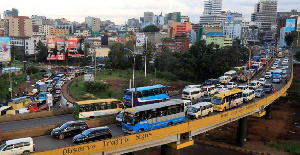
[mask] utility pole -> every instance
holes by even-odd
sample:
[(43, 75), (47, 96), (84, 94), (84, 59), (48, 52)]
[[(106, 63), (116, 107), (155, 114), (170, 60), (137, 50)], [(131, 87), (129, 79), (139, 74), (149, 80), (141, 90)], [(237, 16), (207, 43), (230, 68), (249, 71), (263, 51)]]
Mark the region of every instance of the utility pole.
[(94, 49), (93, 48), (94, 52), (94, 57), (95, 61), (94, 59), (95, 63), (94, 65), (96, 66), (94, 66), (95, 72), (94, 81), (96, 81), (96, 75), (97, 71), (96, 64), (96, 50)]
[(147, 71), (147, 67), (146, 66), (147, 60), (146, 62), (147, 58), (147, 51), (148, 53), (147, 48), (147, 41), (148, 37), (144, 38), (146, 39), (146, 43), (145, 56), (145, 79), (146, 77), (147, 72), (146, 74)]

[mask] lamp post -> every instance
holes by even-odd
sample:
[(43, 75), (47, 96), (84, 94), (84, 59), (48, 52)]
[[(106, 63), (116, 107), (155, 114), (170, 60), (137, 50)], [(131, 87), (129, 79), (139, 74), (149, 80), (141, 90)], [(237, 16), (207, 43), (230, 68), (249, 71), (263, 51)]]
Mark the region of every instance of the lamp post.
[[(133, 79), (132, 77), (133, 81), (132, 88), (134, 88), (134, 83), (135, 81), (134, 76), (135, 78), (134, 74), (135, 62), (135, 57), (136, 57), (135, 53), (131, 50), (127, 48), (124, 48), (124, 50), (129, 50), (133, 55), (134, 60), (133, 67)], [(134, 49), (135, 51), (135, 46)]]
[(34, 49), (35, 59), (35, 63), (36, 61), (36, 53), (35, 48), (36, 44), (36, 40), (34, 40)]
[(146, 65), (147, 60), (146, 62), (147, 58), (147, 41), (148, 37), (145, 38), (146, 42), (145, 54), (145, 77), (146, 79), (146, 74), (147, 70), (146, 69), (147, 68)]

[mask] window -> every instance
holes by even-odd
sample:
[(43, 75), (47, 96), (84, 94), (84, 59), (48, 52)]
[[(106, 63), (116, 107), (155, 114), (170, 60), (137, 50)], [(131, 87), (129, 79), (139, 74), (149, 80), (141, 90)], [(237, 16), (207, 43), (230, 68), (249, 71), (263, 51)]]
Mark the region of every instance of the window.
[(4, 151), (13, 149), (13, 145), (8, 145), (4, 150)]
[(30, 142), (24, 142), (24, 146), (30, 146)]
[(20, 143), (14, 144), (14, 148), (18, 148), (23, 147), (23, 143), (22, 142)]

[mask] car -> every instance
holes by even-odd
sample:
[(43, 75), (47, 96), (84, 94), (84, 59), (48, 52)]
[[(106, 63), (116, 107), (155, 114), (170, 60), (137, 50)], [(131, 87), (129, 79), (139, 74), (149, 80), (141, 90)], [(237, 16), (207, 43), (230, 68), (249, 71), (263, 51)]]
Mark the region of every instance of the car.
[(281, 61), (281, 59), (280, 58), (276, 58), (275, 63), (277, 61)]
[(258, 80), (261, 85), (265, 85), (266, 83), (266, 79), (265, 78), (261, 78)]
[(260, 87), (260, 84), (258, 80), (254, 80), (250, 82), (248, 87), (250, 88), (248, 89), (256, 89)]
[(70, 121), (63, 124), (63, 125), (58, 128), (53, 129), (51, 133), (51, 136), (54, 138), (63, 139), (67, 136), (70, 136), (78, 134), (87, 129), (89, 129), (89, 125), (84, 121)]
[(274, 63), (273, 66), (274, 67), (278, 68), (278, 63)]
[(228, 82), (227, 85), (226, 85), (228, 89), (231, 89), (237, 87), (237, 84), (234, 82)]
[(271, 93), (273, 88), (273, 85), (271, 84), (266, 84), (263, 86), (263, 90), (267, 93)]
[(272, 73), (276, 70), (276, 67), (272, 66), (270, 70), (268, 71)]
[(282, 73), (286, 73), (286, 68), (281, 68), (282, 72)]
[(288, 68), (289, 68), (288, 64), (283, 64), (282, 67), (287, 69)]
[(77, 135), (73, 137), (73, 143), (80, 143), (90, 141), (100, 140), (103, 139), (110, 138), (112, 137), (112, 133), (108, 126), (104, 126), (106, 127), (101, 127), (91, 128), (84, 131), (80, 134)]
[(265, 74), (265, 78), (268, 79), (272, 78), (272, 73), (270, 72), (266, 72)]
[(216, 87), (216, 92), (219, 93), (228, 89), (229, 88), (225, 88), (227, 87), (223, 85), (220, 85)]
[(187, 85), (187, 87), (186, 85), (184, 89), (198, 88), (201, 89), (201, 85)]
[(286, 73), (282, 73), (281, 77), (284, 79), (288, 76), (287, 75)]
[(70, 77), (66, 77), (65, 80), (68, 81), (72, 79)]
[(215, 85), (219, 83), (219, 80), (217, 79), (209, 79), (205, 81), (205, 84), (208, 85)]
[(255, 92), (255, 97), (259, 98), (264, 96), (264, 92), (265, 93), (263, 89), (256, 89)]
[(21, 154), (29, 154), (34, 152), (35, 150), (35, 144), (33, 143), (33, 139), (30, 137), (26, 137), (28, 138), (23, 138), (8, 140), (1, 144), (0, 147), (0, 155), (7, 155), (16, 154), (14, 155)]
[(122, 124), (122, 122), (124, 111), (121, 111), (117, 114), (116, 119), (117, 125), (121, 126)]
[(248, 87), (247, 85), (239, 85), (238, 88), (239, 89), (245, 90), (249, 88)]

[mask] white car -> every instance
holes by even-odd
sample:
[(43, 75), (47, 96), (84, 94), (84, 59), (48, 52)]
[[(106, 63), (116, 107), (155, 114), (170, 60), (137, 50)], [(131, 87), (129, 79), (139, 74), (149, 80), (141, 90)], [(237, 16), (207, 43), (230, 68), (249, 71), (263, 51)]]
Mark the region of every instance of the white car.
[(273, 78), (272, 77), (272, 73), (270, 72), (266, 72), (265, 77), (267, 79)]
[(274, 67), (278, 68), (276, 67), (278, 67), (278, 63), (274, 63), (273, 66)]
[(238, 88), (239, 89), (245, 90), (249, 88), (248, 87), (247, 85), (239, 85)]
[(282, 67), (287, 69), (288, 68), (289, 68), (288, 64), (283, 64)]
[(286, 68), (281, 68), (282, 72), (282, 73), (286, 73)]
[(227, 86), (227, 88), (231, 89), (237, 87), (237, 84), (234, 82), (228, 82), (226, 86)]
[(271, 69), (269, 70), (272, 74), (276, 69), (276, 67), (271, 67)]
[(266, 83), (266, 79), (265, 78), (261, 78), (258, 80), (261, 85), (265, 85)]
[(221, 85), (220, 85), (216, 87), (216, 92), (217, 92), (219, 93), (224, 91), (227, 90), (229, 89), (225, 87), (227, 86)]

